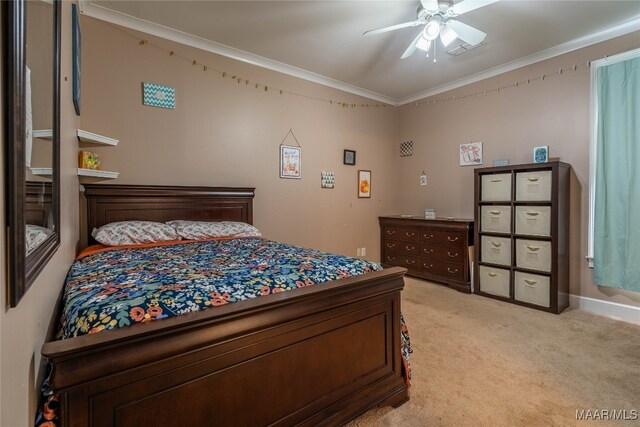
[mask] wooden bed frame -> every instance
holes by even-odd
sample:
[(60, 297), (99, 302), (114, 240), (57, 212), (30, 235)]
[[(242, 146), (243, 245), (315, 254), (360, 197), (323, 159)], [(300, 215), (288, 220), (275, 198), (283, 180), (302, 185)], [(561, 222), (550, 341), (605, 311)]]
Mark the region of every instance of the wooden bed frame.
[[(341, 425), (378, 405), (398, 406), (408, 400), (408, 392), (401, 373), (400, 324), (400, 297), (405, 269), (397, 267), (371, 273), (152, 322), (44, 344), (41, 352), (51, 365), (50, 385), (59, 396), (62, 426), (178, 426)], [(163, 221), (175, 219), (252, 221), (253, 188), (219, 188), (118, 185), (85, 185), (88, 231), (112, 221), (128, 219)]]

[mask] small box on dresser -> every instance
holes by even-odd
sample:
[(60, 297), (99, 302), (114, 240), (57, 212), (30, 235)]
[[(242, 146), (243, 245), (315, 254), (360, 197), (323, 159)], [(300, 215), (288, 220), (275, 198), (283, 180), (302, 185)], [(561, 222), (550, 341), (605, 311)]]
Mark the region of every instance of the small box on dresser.
[(559, 161), (545, 163), (539, 163), (475, 169), (475, 209), (474, 218), (476, 223), (474, 256), (476, 284), (474, 291), (478, 294), (525, 306), (558, 314), (569, 306), (569, 181), (570, 165)]
[(473, 221), (457, 219), (428, 219), (419, 217), (379, 216), (381, 235), (381, 251), (382, 263), (383, 267), (400, 266), (408, 269), (407, 275), (446, 284), (459, 291), (470, 293), (469, 246), (473, 246)]

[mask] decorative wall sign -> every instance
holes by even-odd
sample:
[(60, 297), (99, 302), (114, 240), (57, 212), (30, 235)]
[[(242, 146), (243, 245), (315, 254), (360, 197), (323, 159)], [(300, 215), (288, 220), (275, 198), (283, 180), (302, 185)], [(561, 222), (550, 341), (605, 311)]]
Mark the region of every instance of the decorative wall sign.
[(420, 185), (422, 186), (426, 186), (427, 184), (427, 176), (424, 170), (423, 172), (422, 170), (422, 174), (420, 176)]
[(533, 151), (533, 159), (534, 163), (543, 163), (548, 162), (549, 147), (547, 146), (538, 146), (540, 147), (535, 147)]
[(473, 142), (466, 144), (461, 144), (459, 153), (460, 157), (460, 166), (478, 165), (482, 165), (482, 142)]
[(155, 83), (143, 82), (143, 104), (145, 105), (169, 109), (175, 109), (175, 88), (168, 86)]
[(358, 170), (358, 198), (371, 198), (371, 171), (367, 170)]
[(78, 8), (76, 4), (71, 4), (72, 10), (72, 58), (73, 64), (72, 82), (73, 102), (76, 115), (80, 116), (80, 100), (81, 66), (81, 36), (79, 24)]
[(411, 141), (405, 141), (407, 142), (402, 142), (400, 145), (400, 156), (403, 157), (412, 156), (413, 154), (413, 142)]
[(345, 149), (343, 155), (343, 163), (347, 165), (355, 165), (356, 163), (356, 151), (352, 150)]
[(321, 171), (321, 188), (325, 188), (332, 189), (334, 188), (335, 180), (335, 174), (334, 172), (326, 171)]
[(301, 147), (295, 146), (280, 145), (280, 178), (286, 178), (301, 179)]

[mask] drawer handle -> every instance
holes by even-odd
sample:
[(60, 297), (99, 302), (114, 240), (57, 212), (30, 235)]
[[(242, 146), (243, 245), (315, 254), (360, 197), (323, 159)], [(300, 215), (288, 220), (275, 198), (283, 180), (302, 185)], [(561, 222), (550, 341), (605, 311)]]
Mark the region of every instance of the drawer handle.
[(539, 181), (539, 177), (528, 177), (528, 180), (532, 182), (536, 182)]
[(395, 247), (395, 243), (387, 243), (387, 247), (389, 248), (393, 248)]
[(415, 264), (415, 260), (406, 260), (406, 264), (412, 265)]
[(536, 216), (539, 215), (539, 212), (526, 212), (526, 215), (532, 216)]
[(391, 261), (394, 261), (396, 258), (397, 257), (391, 256), (387, 256), (387, 259)]
[(500, 215), (501, 213), (501, 211), (497, 210), (493, 210), (489, 211), (491, 214), (496, 215)]
[(536, 280), (534, 280), (524, 279), (524, 282), (525, 280), (527, 286), (535, 286), (535, 284), (539, 283)]
[(526, 245), (528, 249), (532, 251), (536, 251), (540, 249), (540, 248), (541, 247), (537, 246)]
[(502, 182), (502, 181), (501, 177), (500, 179), (491, 179), (490, 182)]
[(458, 269), (453, 269), (452, 271), (452, 269), (448, 267), (447, 270), (449, 273), (454, 274), (452, 273), (457, 273), (458, 271)]
[(426, 253), (424, 254), (430, 254), (434, 252), (434, 250), (432, 249), (427, 250), (427, 249), (422, 250)]
[(405, 247), (406, 250), (411, 251), (415, 249), (415, 246), (411, 246), (411, 247), (407, 245)]
[(433, 238), (434, 236), (433, 234), (427, 235), (425, 233), (424, 238), (429, 239)]
[(394, 230), (387, 230), (387, 234), (392, 235), (396, 233), (396, 231)]
[(449, 252), (448, 251), (448, 256), (452, 258), (454, 258), (458, 256), (458, 253), (453, 254), (453, 255)]
[(492, 277), (496, 277), (500, 274), (493, 272), (488, 272), (488, 275)]
[(412, 237), (416, 234), (414, 232), (408, 233), (410, 232), (406, 232), (406, 236), (408, 237)]
[(501, 242), (491, 241), (491, 244), (496, 247), (500, 247), (502, 244)]
[(423, 264), (423, 265), (426, 269), (430, 269), (433, 268), (433, 264), (427, 265), (428, 264)]
[(458, 240), (460, 238), (456, 237), (452, 238), (453, 237), (448, 236), (448, 240), (452, 242), (454, 242)]

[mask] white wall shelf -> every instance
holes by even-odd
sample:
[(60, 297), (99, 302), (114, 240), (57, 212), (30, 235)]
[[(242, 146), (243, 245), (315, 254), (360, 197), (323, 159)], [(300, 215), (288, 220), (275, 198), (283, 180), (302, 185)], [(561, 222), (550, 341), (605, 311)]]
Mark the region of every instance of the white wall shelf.
[(32, 133), (33, 138), (37, 138), (47, 140), (52, 140), (52, 129), (44, 129), (40, 130), (33, 130)]
[(91, 146), (96, 146), (94, 145), (103, 146), (118, 146), (119, 140), (109, 137), (97, 134), (79, 129), (77, 129), (77, 137), (80, 143)]
[(103, 179), (116, 179), (119, 174), (118, 172), (99, 170), (88, 169), (78, 168), (77, 172), (78, 176), (83, 177), (87, 177)]
[(33, 175), (42, 176), (51, 176), (52, 174), (52, 168), (48, 167), (39, 168), (37, 167), (32, 167), (34, 168), (30, 168), (30, 170)]

